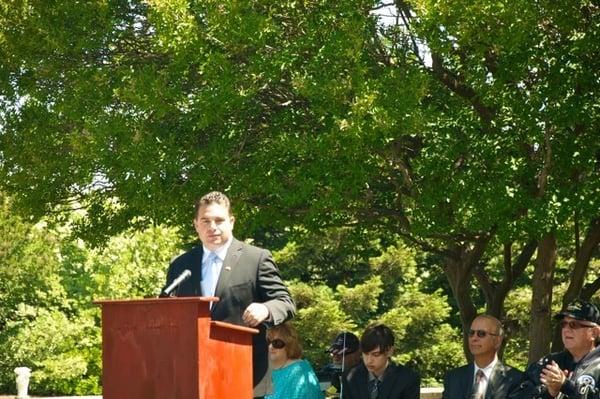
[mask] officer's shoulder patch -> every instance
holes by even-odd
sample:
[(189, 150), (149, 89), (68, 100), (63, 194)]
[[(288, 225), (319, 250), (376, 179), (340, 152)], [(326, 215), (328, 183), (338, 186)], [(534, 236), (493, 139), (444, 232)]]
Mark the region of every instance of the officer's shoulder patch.
[(587, 374), (583, 374), (576, 379), (576, 383), (579, 388), (580, 394), (584, 394), (586, 390), (590, 389), (591, 388), (595, 388), (596, 385), (595, 380), (591, 375)]

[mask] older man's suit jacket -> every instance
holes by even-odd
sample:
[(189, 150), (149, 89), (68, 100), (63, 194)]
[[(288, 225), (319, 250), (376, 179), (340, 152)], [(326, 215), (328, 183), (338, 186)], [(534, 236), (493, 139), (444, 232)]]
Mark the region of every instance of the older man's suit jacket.
[[(419, 399), (420, 395), (420, 378), (418, 374), (407, 367), (390, 362), (384, 374), (384, 378), (379, 388), (379, 392), (378, 399)], [(344, 399), (370, 399), (369, 386), (369, 373), (363, 362), (348, 371), (344, 377), (343, 392)]]
[[(271, 376), (268, 366), (268, 351), (266, 341), (266, 327), (280, 324), (294, 316), (296, 308), (288, 290), (281, 279), (279, 271), (269, 251), (233, 239), (225, 257), (215, 290), (215, 296), (219, 298), (219, 302), (213, 304), (211, 311), (212, 319), (243, 325), (242, 315), (247, 306), (254, 302), (263, 303), (270, 310), (271, 320), (258, 327), (260, 333), (253, 336), (253, 365), (254, 397), (263, 396), (271, 391)], [(198, 246), (176, 258), (170, 265), (167, 275), (167, 286), (186, 269), (192, 272), (191, 278), (181, 284), (174, 294), (178, 296), (202, 296), (201, 285), (201, 267), (204, 247)]]
[[(523, 378), (523, 373), (520, 371), (504, 364), (497, 362), (493, 369), (488, 382), (485, 399), (502, 399), (509, 398), (515, 395)], [(470, 364), (450, 370), (446, 375), (444, 379), (444, 390), (442, 395), (442, 399), (471, 399), (474, 376), (474, 363)]]

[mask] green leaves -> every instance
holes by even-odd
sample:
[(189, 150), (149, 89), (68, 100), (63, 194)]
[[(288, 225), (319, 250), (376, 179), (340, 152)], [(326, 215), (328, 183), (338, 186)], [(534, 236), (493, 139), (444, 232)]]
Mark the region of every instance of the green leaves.
[(87, 394), (100, 391), (100, 364), (99, 351), (100, 333), (91, 314), (83, 314), (68, 320), (65, 314), (55, 310), (47, 310), (42, 308), (38, 310), (35, 319), (23, 324), (21, 328), (7, 330), (10, 334), (2, 333), (2, 345), (7, 355), (0, 363), (0, 370), (2, 370), (2, 384), (5, 388), (12, 385), (11, 366), (16, 365), (29, 366), (32, 370), (31, 391), (42, 393), (65, 392), (80, 394)]
[[(304, 354), (318, 369), (329, 361), (326, 351), (332, 339), (341, 331), (353, 331), (359, 336), (366, 326), (374, 322), (382, 322), (391, 327), (396, 337), (396, 360), (419, 370), (425, 382), (435, 385), (442, 379), (446, 370), (464, 362), (460, 333), (449, 324), (452, 312), (446, 297), (440, 289), (431, 292), (428, 286), (430, 278), (426, 273), (421, 273), (415, 258), (415, 253), (401, 244), (385, 249), (380, 257), (368, 259), (372, 270), (369, 277), (349, 283), (338, 284), (334, 290), (323, 284), (294, 281), (289, 286), (299, 310), (294, 323), (298, 328), (304, 344)], [(288, 268), (290, 264), (311, 261), (311, 255), (303, 252), (291, 252), (277, 257), (284, 273), (293, 273)], [(343, 276), (347, 271), (341, 265), (336, 271)], [(312, 281), (318, 281), (319, 276), (313, 275)], [(296, 250), (305, 245), (293, 245)], [(319, 257), (319, 253), (314, 253), (313, 257)]]
[[(157, 225), (177, 226), (183, 235), (194, 236), (190, 223), (194, 198), (216, 188), (231, 195), (237, 219), (236, 235), (281, 248), (290, 240), (310, 236), (318, 243), (286, 248), (281, 270), (290, 277), (338, 287), (354, 301), (369, 293), (353, 317), (363, 323), (377, 312), (391, 310), (397, 298), (397, 280), (390, 279), (409, 270), (386, 256), (370, 265), (368, 259), (403, 236), (416, 246), (443, 257), (444, 267), (471, 288), (469, 260), (488, 268), (492, 277), (503, 275), (502, 262), (486, 263), (508, 242), (520, 247), (552, 230), (565, 237), (576, 218), (581, 227), (598, 216), (600, 187), (598, 175), (600, 87), (597, 77), (600, 36), (598, 8), (584, 1), (398, 1), (390, 10), (402, 13), (397, 24), (380, 25), (371, 11), (379, 3), (365, 0), (323, 1), (93, 1), (83, 4), (62, 0), (0, 5), (0, 187), (11, 195), (18, 213), (34, 221), (48, 214), (55, 223), (75, 208), (86, 210), (73, 226), (74, 234), (97, 246), (120, 232)], [(18, 299), (1, 317), (7, 318), (20, 301), (33, 306), (46, 297), (56, 298), (55, 308), (71, 312), (95, 287), (110, 298), (128, 292), (143, 296), (149, 282), (161, 277), (157, 270), (139, 274), (134, 265), (150, 261), (130, 246), (151, 237), (130, 237), (91, 255), (75, 245), (61, 247), (71, 269), (44, 249), (61, 239), (50, 235), (40, 248), (21, 239), (3, 243), (8, 259), (19, 259), (40, 290), (28, 292), (19, 271), (4, 270), (2, 277), (13, 278)], [(37, 238), (39, 233), (14, 221), (6, 234), (20, 234), (21, 227)], [(172, 248), (164, 241), (159, 249), (148, 251), (163, 261)], [(404, 294), (422, 276), (408, 273), (413, 279), (400, 279)], [(41, 265), (61, 277), (47, 280), (36, 269)], [(125, 272), (137, 276), (138, 286), (126, 281)], [(373, 271), (382, 274), (381, 286), (372, 276)], [(123, 275), (112, 266), (114, 261), (123, 266)], [(479, 239), (491, 235), (493, 246)], [(346, 302), (339, 314), (352, 310)], [(471, 248), (480, 249), (473, 261)], [(95, 276), (92, 264), (102, 268)]]
[[(574, 208), (597, 209), (594, 159), (598, 85), (590, 71), (596, 70), (595, 8), (564, 2), (563, 8), (521, 1), (508, 3), (483, 0), (474, 2), (413, 1), (408, 30), (398, 26), (378, 26), (365, 1), (321, 2), (238, 3), (169, 1), (89, 3), (75, 13), (69, 1), (4, 10), (1, 52), (7, 56), (2, 68), (6, 92), (3, 119), (1, 180), (4, 188), (14, 195), (21, 211), (38, 217), (73, 202), (91, 210), (82, 237), (96, 230), (99, 240), (142, 221), (189, 226), (189, 205), (199, 194), (212, 189), (226, 190), (244, 206), (238, 209), (241, 235), (253, 235), (266, 227), (278, 231), (299, 223), (314, 231), (321, 226), (367, 222), (405, 230), (427, 239), (442, 233), (471, 234), (497, 227), (499, 234), (510, 239), (525, 230), (534, 236), (569, 219)], [(421, 61), (426, 46), (433, 56), (431, 65)]]
[(0, 310), (0, 350), (5, 356), (0, 357), (0, 390), (6, 392), (14, 390), (14, 367), (27, 366), (33, 370), (30, 391), (39, 394), (89, 394), (100, 393), (101, 357), (100, 308), (92, 304), (94, 300), (105, 299), (155, 297), (164, 282), (167, 265), (177, 251), (180, 240), (175, 229), (156, 227), (136, 233), (123, 234), (109, 240), (106, 247), (94, 249), (71, 237), (67, 225), (51, 230), (44, 222), (34, 225), (24, 222), (12, 214), (9, 202), (4, 198), (0, 214)]

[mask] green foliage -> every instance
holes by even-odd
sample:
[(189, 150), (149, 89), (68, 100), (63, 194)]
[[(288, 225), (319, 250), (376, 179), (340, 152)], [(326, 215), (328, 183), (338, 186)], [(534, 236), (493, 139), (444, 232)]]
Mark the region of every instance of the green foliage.
[[(376, 257), (400, 236), (451, 263), (486, 232), (496, 235), (482, 257), (492, 278), (504, 274), (498, 248), (509, 241), (517, 248), (551, 230), (564, 237), (576, 217), (581, 226), (598, 217), (600, 185), (598, 176), (599, 128), (600, 13), (594, 2), (562, 0), (554, 2), (467, 0), (416, 0), (395, 2), (407, 25), (379, 25), (370, 11), (381, 2), (363, 0), (250, 2), (154, 0), (71, 1), (33, 2), (0, 2), (0, 188), (11, 195), (13, 209), (33, 221), (45, 215), (51, 223), (70, 222), (68, 233), (26, 223), (11, 214), (0, 222), (0, 330), (3, 334), (20, 319), (23, 309), (45, 309), (75, 322), (96, 295), (111, 297), (152, 295), (176, 244), (170, 229), (155, 228), (138, 236), (130, 232), (157, 225), (177, 226), (182, 235), (189, 234), (193, 198), (215, 188), (231, 194), (238, 219), (236, 234), (290, 244), (280, 253), (285, 277), (337, 288), (318, 295), (339, 322), (362, 328), (367, 321), (394, 310), (400, 298), (426, 291), (437, 302), (437, 259), (429, 275), (414, 267), (410, 249), (399, 246)], [(561, 283), (569, 279), (569, 261), (559, 265), (557, 278)], [(310, 305), (310, 286), (299, 289), (301, 299)], [(70, 219), (73, 208), (84, 208), (82, 217)], [(73, 232), (87, 243), (65, 240)], [(93, 250), (86, 245), (108, 243), (105, 249)], [(398, 325), (397, 334), (405, 334), (407, 326)]]
[(298, 307), (298, 312), (294, 322), (302, 338), (304, 350), (304, 356), (309, 359), (317, 369), (325, 365), (329, 360), (329, 356), (326, 351), (334, 337), (341, 331), (356, 331), (356, 325), (343, 311), (333, 290), (324, 285), (313, 285), (296, 281), (289, 284), (290, 291)]
[(447, 303), (447, 298), (438, 291), (432, 294), (426, 294), (414, 289), (410, 289), (399, 295), (395, 307), (382, 315), (379, 320), (392, 328), (397, 340), (397, 350), (395, 359), (421, 372), (424, 386), (437, 385), (443, 378), (445, 371), (465, 363), (462, 347), (462, 341), (460, 332), (448, 323), (450, 308)]
[[(598, 36), (597, 9), (584, 2), (569, 2), (537, 4), (525, 1), (507, 3), (486, 1), (460, 2), (418, 0), (409, 2), (415, 7), (414, 30), (433, 52), (433, 70), (442, 89), (431, 103), (430, 131), (424, 133), (426, 143), (420, 170), (429, 184), (422, 196), (430, 205), (447, 203), (440, 214), (430, 207), (421, 207), (423, 220), (446, 232), (459, 227), (476, 230), (495, 225), (504, 240), (525, 231), (535, 236), (564, 224), (573, 214), (573, 209), (586, 209), (596, 216), (598, 195), (597, 165), (592, 163), (599, 144), (593, 137), (598, 125), (598, 109), (594, 100), (600, 87), (597, 81), (592, 82), (589, 71), (597, 69), (598, 60), (581, 51), (594, 52), (599, 45), (590, 41)], [(452, 225), (442, 224), (449, 214)]]
[[(507, 298), (506, 303), (507, 312), (505, 324), (507, 328), (507, 344), (504, 351), (504, 357), (510, 365), (523, 369), (528, 365), (528, 350), (529, 346), (528, 337), (528, 327), (530, 323), (531, 317), (530, 303), (531, 299), (531, 287), (526, 285), (517, 288), (512, 291)], [(552, 314), (557, 314), (561, 308), (561, 301), (562, 295), (566, 289), (566, 284), (557, 284), (554, 288), (553, 293)], [(553, 330), (556, 326), (553, 322), (549, 329)]]
[(381, 276), (383, 292), (380, 298), (380, 309), (384, 311), (391, 309), (394, 305), (399, 292), (404, 292), (417, 290), (423, 287), (423, 277), (427, 277), (428, 271), (421, 271), (417, 268), (416, 251), (408, 247), (399, 240), (396, 245), (388, 247), (379, 257), (371, 258), (371, 265), (373, 272)]
[(124, 298), (155, 296), (163, 282), (168, 261), (175, 253), (180, 240), (175, 229), (156, 227), (132, 234), (125, 234), (112, 238), (104, 248), (91, 249), (80, 241), (71, 239), (67, 228), (62, 231), (50, 229), (43, 223), (33, 225), (24, 222), (10, 212), (9, 202), (5, 200), (0, 213), (0, 228), (4, 234), (0, 235), (1, 260), (0, 277), (0, 351), (6, 355), (0, 358), (0, 392), (14, 392), (14, 367), (25, 366), (32, 368), (30, 392), (38, 394), (100, 394), (101, 362), (100, 311), (92, 302), (97, 299)]
[(95, 299), (140, 298), (157, 296), (162, 285), (166, 280), (166, 269), (171, 260), (180, 250), (181, 243), (176, 230), (159, 226), (139, 232), (117, 236), (110, 240), (105, 247), (94, 251), (90, 254), (88, 262), (94, 270), (95, 290), (91, 295)]
[[(267, 4), (259, 1), (245, 3), (157, 1), (144, 2), (119, 0), (109, 3), (89, 2), (75, 13), (71, 3), (63, 0), (51, 5), (33, 4), (1, 13), (1, 25), (16, 28), (0, 30), (0, 53), (8, 61), (2, 64), (4, 112), (0, 116), (5, 132), (0, 138), (4, 159), (0, 167), (3, 187), (15, 195), (15, 202), (23, 213), (39, 216), (73, 201), (87, 209), (87, 217), (78, 221), (77, 233), (89, 241), (102, 241), (129, 226), (155, 222), (188, 227), (193, 198), (211, 189), (220, 188), (239, 200), (239, 229), (252, 233), (266, 228), (280, 231), (300, 221), (314, 229), (324, 225), (354, 223), (356, 212), (345, 209), (351, 203), (359, 211), (370, 179), (380, 174), (386, 160), (380, 156), (391, 139), (415, 124), (404, 108), (417, 105), (424, 79), (414, 69), (386, 69), (371, 54), (377, 51), (371, 37), (376, 33), (375, 19), (367, 12), (373, 1), (355, 0), (331, 3), (287, 1)], [(48, 151), (62, 155), (49, 159), (44, 156)]]
[(504, 359), (506, 363), (518, 368), (523, 369), (528, 365), (528, 328), (530, 320), (531, 287), (519, 287), (511, 292), (506, 299), (506, 306), (507, 310), (505, 323), (506, 327), (507, 339), (504, 351)]
[[(436, 385), (441, 381), (446, 370), (464, 363), (461, 335), (458, 330), (449, 324), (451, 308), (447, 303), (447, 297), (439, 290), (432, 293), (423, 292), (422, 280), (417, 277), (417, 265), (414, 251), (409, 250), (401, 244), (387, 249), (380, 257), (371, 259), (374, 269), (372, 277), (362, 283), (353, 286), (339, 285), (334, 290), (324, 285), (312, 285), (301, 282), (294, 282), (290, 287), (299, 309), (295, 323), (299, 330), (305, 346), (305, 356), (319, 368), (325, 365), (329, 359), (325, 351), (334, 337), (341, 331), (354, 331), (359, 337), (366, 326), (374, 322), (384, 322), (394, 331), (397, 342), (395, 360), (419, 370), (425, 384)], [(384, 292), (383, 279), (386, 285), (393, 294)], [(286, 261), (293, 263), (295, 259), (291, 258)], [(391, 300), (393, 305), (385, 304)]]
[(325, 230), (314, 232), (298, 232), (291, 236), (282, 249), (274, 252), (283, 276), (288, 280), (297, 279), (305, 282), (310, 281), (323, 283), (334, 288), (337, 284), (355, 285), (370, 277), (371, 270), (369, 264), (369, 257), (380, 251), (380, 244), (376, 240), (370, 241), (364, 241), (363, 229), (345, 228), (329, 228)]
[(48, 394), (59, 392), (85, 394), (100, 392), (101, 357), (99, 348), (100, 332), (96, 322), (98, 318), (97, 312), (88, 312), (70, 319), (61, 311), (22, 306), (17, 315), (19, 319), (9, 324), (8, 329), (2, 333), (2, 347), (7, 355), (0, 363), (2, 385), (5, 387), (15, 380), (11, 369), (16, 365), (29, 367), (33, 370), (30, 385), (32, 393)]
[(341, 285), (336, 288), (339, 295), (339, 300), (342, 307), (346, 314), (347, 314), (360, 325), (365, 325), (366, 322), (377, 314), (378, 308), (379, 297), (383, 291), (381, 277), (375, 275), (363, 283), (350, 288)]

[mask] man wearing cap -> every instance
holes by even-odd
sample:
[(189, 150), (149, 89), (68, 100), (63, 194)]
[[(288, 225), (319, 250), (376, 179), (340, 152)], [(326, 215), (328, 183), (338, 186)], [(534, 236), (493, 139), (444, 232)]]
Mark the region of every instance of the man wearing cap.
[(526, 372), (527, 379), (522, 385), (520, 398), (556, 398), (583, 399), (600, 398), (600, 349), (597, 345), (600, 334), (600, 312), (596, 306), (589, 302), (577, 300), (569, 304), (566, 309), (555, 316), (560, 322), (562, 339), (565, 350), (547, 355), (539, 361), (530, 365)]
[(493, 316), (483, 314), (477, 316), (472, 322), (467, 334), (468, 338), (469, 351), (473, 357), (473, 361), (467, 365), (450, 370), (444, 378), (444, 389), (442, 399), (497, 399), (509, 397), (518, 390), (524, 373), (502, 363), (498, 358), (497, 354), (503, 342), (504, 334), (501, 322)]
[(350, 332), (342, 332), (336, 336), (328, 350), (332, 359), (331, 363), (325, 366), (318, 374), (321, 381), (330, 382), (335, 387), (337, 392), (341, 392), (341, 376), (359, 363), (361, 359), (361, 355), (359, 349), (360, 345), (358, 337), (354, 334)]

